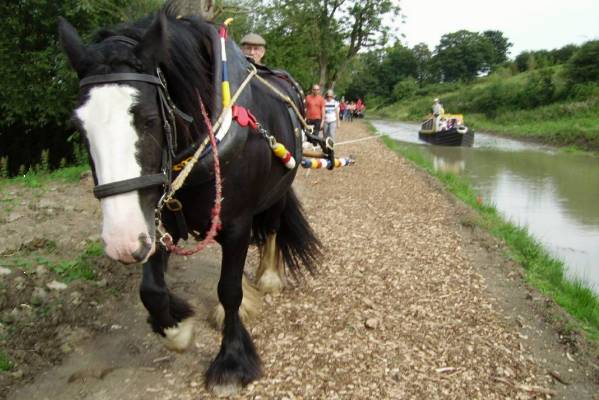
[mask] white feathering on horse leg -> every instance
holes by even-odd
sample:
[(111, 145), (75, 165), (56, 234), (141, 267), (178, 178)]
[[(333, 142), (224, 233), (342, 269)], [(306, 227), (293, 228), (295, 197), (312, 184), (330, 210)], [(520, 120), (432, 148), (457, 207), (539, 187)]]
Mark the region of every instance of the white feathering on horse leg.
[[(255, 316), (259, 313), (262, 303), (260, 292), (243, 276), (242, 281), (243, 298), (239, 310), (239, 316), (242, 322), (246, 324)], [(212, 314), (212, 319), (215, 326), (218, 330), (222, 330), (224, 322), (224, 307), (219, 303), (215, 308)]]
[(194, 323), (192, 318), (187, 318), (173, 327), (164, 329), (165, 337), (162, 338), (164, 346), (171, 351), (182, 352), (186, 350), (189, 346), (193, 337), (193, 329)]
[(242, 385), (239, 383), (231, 383), (225, 384), (216, 385), (209, 387), (209, 390), (215, 395), (220, 398), (224, 397), (228, 397), (236, 395), (240, 393), (242, 389)]
[(282, 277), (284, 276), (284, 267), (281, 253), (276, 244), (276, 233), (273, 233), (268, 235), (268, 236), (261, 255), (260, 265), (257, 274), (257, 287), (264, 293), (276, 293), (280, 292), (284, 289), (285, 285)]

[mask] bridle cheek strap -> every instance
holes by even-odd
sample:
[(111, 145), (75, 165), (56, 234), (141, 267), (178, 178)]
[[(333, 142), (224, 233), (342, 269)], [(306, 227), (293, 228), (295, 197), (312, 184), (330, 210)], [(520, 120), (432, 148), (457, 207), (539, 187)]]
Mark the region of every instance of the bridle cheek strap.
[(170, 183), (169, 179), (163, 172), (158, 174), (151, 174), (101, 185), (96, 186), (93, 190), (94, 195), (97, 199), (101, 199), (112, 196), (125, 193), (157, 186), (166, 185)]

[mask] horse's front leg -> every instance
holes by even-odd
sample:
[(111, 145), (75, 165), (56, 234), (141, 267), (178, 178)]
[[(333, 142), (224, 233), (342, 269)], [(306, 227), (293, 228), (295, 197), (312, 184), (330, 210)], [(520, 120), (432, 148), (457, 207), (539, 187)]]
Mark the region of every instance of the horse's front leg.
[(140, 297), (149, 314), (149, 321), (153, 330), (163, 338), (164, 344), (168, 349), (176, 351), (183, 351), (189, 346), (193, 335), (193, 310), (187, 302), (170, 293), (166, 284), (164, 274), (168, 260), (168, 252), (160, 246), (156, 252), (143, 266), (143, 278), (140, 289)]
[(206, 383), (208, 388), (218, 395), (227, 395), (235, 393), (243, 386), (258, 378), (261, 374), (261, 362), (252, 341), (239, 316), (239, 308), (243, 299), (242, 280), (244, 266), (250, 240), (251, 218), (247, 220), (225, 231), (220, 239), (222, 250), (222, 260), (221, 273), (218, 285), (218, 297), (224, 309), (224, 316), (223, 337), (219, 353), (210, 366), (206, 374)]

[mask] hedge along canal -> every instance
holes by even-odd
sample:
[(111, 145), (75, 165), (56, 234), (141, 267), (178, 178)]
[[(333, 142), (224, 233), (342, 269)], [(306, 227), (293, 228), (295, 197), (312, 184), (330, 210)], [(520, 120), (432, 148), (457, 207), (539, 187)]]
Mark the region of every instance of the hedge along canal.
[[(474, 145), (480, 148), (449, 148), (425, 145), (418, 143), (417, 125), (385, 121), (371, 121), (371, 128), (378, 133), (386, 134), (384, 140), (387, 146), (405, 157), (440, 180), (450, 192), (477, 211), (480, 218), (474, 222), (505, 242), (511, 250), (510, 257), (525, 267), (527, 280), (554, 300), (582, 323), (582, 327), (595, 342), (599, 343), (599, 259), (597, 255), (599, 238), (599, 214), (589, 215), (590, 211), (577, 216), (577, 223), (596, 223), (596, 231), (586, 227), (577, 241), (572, 227), (557, 229), (556, 239), (566, 242), (571, 241), (577, 246), (582, 242), (587, 241), (588, 253), (596, 254), (587, 259), (591, 268), (568, 268), (557, 252), (547, 249), (545, 245), (526, 224), (526, 218), (518, 219), (503, 211), (501, 201), (507, 199), (508, 206), (526, 211), (529, 205), (539, 203), (544, 207), (556, 208), (556, 203), (565, 202), (563, 198), (555, 199), (555, 192), (561, 188), (552, 186), (550, 175), (554, 168), (566, 175), (558, 178), (565, 186), (576, 183), (569, 174), (579, 175), (585, 171), (579, 178), (589, 183), (574, 191), (574, 210), (581, 209), (599, 211), (592, 199), (598, 199), (599, 184), (590, 187), (593, 180), (599, 179), (599, 166), (593, 173), (582, 167), (560, 171), (565, 168), (562, 164), (552, 165), (543, 158), (559, 154), (555, 150), (491, 136), (477, 135)], [(506, 181), (514, 180), (517, 188), (526, 188), (528, 180), (517, 177), (517, 170), (525, 171), (524, 176), (531, 176), (537, 192), (527, 199), (518, 199), (506, 189)], [(537, 210), (530, 220), (539, 219), (543, 224), (539, 231), (544, 238), (554, 222), (562, 223), (569, 218), (553, 220), (552, 216)], [(575, 160), (587, 157), (597, 166), (599, 159), (590, 155), (566, 155)], [(476, 180), (493, 173), (505, 177), (487, 180), (485, 186)], [(531, 151), (538, 156), (517, 162), (518, 157)], [(506, 162), (507, 157), (507, 164), (502, 166), (483, 166), (501, 161)], [(590, 196), (590, 204), (576, 196)], [(558, 246), (571, 253), (577, 253), (568, 246)], [(494, 181), (499, 190), (493, 193)], [(584, 256), (587, 250), (582, 250), (579, 255)], [(590, 288), (594, 283), (596, 292)]]

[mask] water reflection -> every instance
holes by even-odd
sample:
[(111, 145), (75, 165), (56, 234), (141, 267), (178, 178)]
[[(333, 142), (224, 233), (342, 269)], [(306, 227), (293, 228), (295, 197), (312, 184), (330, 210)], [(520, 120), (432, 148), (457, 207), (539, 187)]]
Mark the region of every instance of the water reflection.
[(460, 147), (452, 147), (430, 146), (430, 151), (433, 156), (433, 165), (435, 170), (460, 175), (465, 170), (466, 164), (464, 151), (468, 148)]
[(467, 176), (486, 202), (494, 204), (501, 214), (513, 222), (526, 227), (554, 256), (563, 260), (567, 266), (570, 275), (588, 282), (599, 292), (599, 158), (581, 154), (567, 154), (548, 147), (476, 133), (474, 148), (431, 146), (419, 141), (417, 135), (418, 125), (375, 120), (374, 125), (381, 132), (394, 138), (422, 148), (424, 154), (429, 156), (435, 169)]

